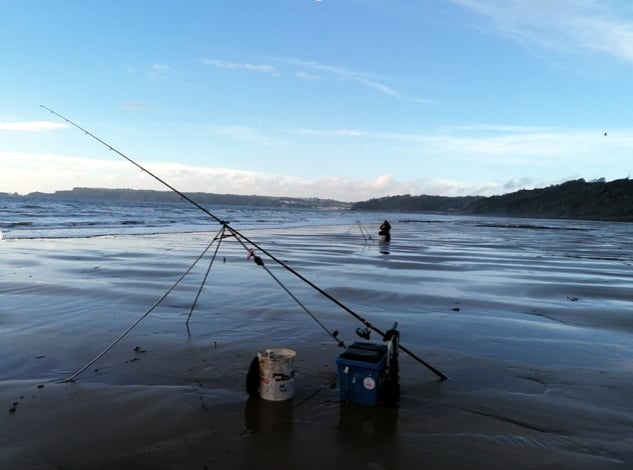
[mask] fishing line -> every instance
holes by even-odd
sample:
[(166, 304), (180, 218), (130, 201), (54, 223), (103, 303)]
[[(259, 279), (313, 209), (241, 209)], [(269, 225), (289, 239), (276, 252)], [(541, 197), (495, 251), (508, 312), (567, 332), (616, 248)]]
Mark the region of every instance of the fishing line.
[[(262, 247), (230, 226), (228, 222), (222, 220), (200, 204), (136, 162), (132, 159), (82, 127), (74, 122), (51, 109), (41, 104), (40, 106), (97, 141), (155, 179), (212, 218), (216, 221), (224, 226), (234, 235), (241, 238), (253, 246), (272, 260), (297, 277), (352, 316), (369, 328), (384, 338), (385, 332), (376, 327), (337, 299), (332, 296)], [(440, 371), (424, 361), (411, 351), (400, 344), (399, 348), (412, 358), (429, 369), (443, 381), (449, 378)]]
[(201, 283), (190, 309), (186, 322), (187, 331), (190, 338), (191, 336), (189, 326), (189, 322), (200, 295), (209, 275), (211, 269), (215, 260), (220, 247), (220, 245), (224, 236), (225, 228), (224, 224), (216, 237), (219, 240), (217, 244), (211, 260)]
[[(367, 229), (363, 226), (361, 222), (357, 220), (356, 223), (363, 238), (365, 242), (372, 240), (372, 237)], [(353, 226), (348, 229), (346, 233), (350, 233), (353, 227)]]
[(261, 266), (292, 299), (331, 337), (336, 341), (339, 347), (346, 347), (344, 342), (338, 337), (339, 333), (337, 330), (331, 331), (289, 290), (273, 273), (265, 264), (261, 258), (255, 254), (253, 249), (248, 249), (239, 237), (235, 237), (238, 241), (248, 253), (247, 259), (252, 257), (256, 265)]
[(95, 357), (70, 376), (60, 381), (60, 383), (71, 382), (79, 375), (96, 362), (108, 352), (117, 344), (157, 307), (179, 284), (189, 273), (193, 268), (203, 257), (215, 241), (216, 235), (189, 267), (180, 277), (155, 303), (140, 317)]
[(339, 347), (346, 348), (345, 344), (342, 340), (338, 338), (338, 330), (330, 331), (315, 315), (311, 313), (303, 303), (273, 274), (259, 257), (255, 257), (255, 263), (263, 267), (266, 271), (277, 283), (310, 317), (329, 335), (336, 341)]
[(372, 240), (372, 237), (369, 232), (360, 221), (357, 221), (357, 224), (359, 227), (361, 234), (365, 240), (365, 241)]

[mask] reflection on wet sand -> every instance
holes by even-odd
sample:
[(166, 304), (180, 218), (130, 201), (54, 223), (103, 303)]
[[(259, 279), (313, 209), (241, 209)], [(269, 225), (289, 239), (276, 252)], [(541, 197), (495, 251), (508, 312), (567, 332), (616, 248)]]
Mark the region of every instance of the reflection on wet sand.
[(398, 408), (394, 407), (373, 407), (352, 403), (341, 403), (337, 430), (340, 438), (345, 440), (350, 444), (362, 442), (366, 446), (368, 441), (378, 441), (383, 442), (391, 440), (396, 436), (398, 416)]
[(246, 403), (244, 415), (245, 426), (248, 432), (255, 434), (260, 433), (274, 433), (277, 435), (287, 435), (293, 432), (294, 404), (293, 400), (277, 401), (266, 400), (255, 397), (250, 397)]

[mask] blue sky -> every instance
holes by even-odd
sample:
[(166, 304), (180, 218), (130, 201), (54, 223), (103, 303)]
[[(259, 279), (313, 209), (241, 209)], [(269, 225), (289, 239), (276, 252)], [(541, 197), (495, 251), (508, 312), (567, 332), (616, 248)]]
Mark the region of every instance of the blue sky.
[(207, 0), (112, 0), (0, 1), (0, 192), (54, 191), (78, 186), (165, 189), (108, 149), (39, 106), (44, 105), (74, 121), (183, 191), (329, 198), (351, 201), (401, 194), (489, 195), (554, 184), (577, 178), (610, 180), (628, 177), (633, 169), (633, 4), (627, 0)]

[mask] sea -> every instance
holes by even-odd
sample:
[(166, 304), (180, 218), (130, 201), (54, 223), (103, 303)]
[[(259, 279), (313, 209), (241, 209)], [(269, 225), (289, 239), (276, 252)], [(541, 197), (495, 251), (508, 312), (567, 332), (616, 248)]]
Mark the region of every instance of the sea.
[(188, 203), (141, 202), (102, 200), (68, 200), (23, 196), (0, 196), (0, 237), (7, 239), (27, 239), (84, 238), (129, 235), (149, 235), (175, 233), (189, 233), (217, 231), (220, 221), (226, 222), (236, 229), (269, 229), (328, 226), (335, 225), (346, 227), (366, 241), (378, 238), (378, 227), (383, 220), (389, 220), (402, 239), (415, 244), (445, 246), (491, 247), (498, 253), (506, 249), (516, 249), (549, 256), (556, 255), (567, 257), (617, 261), (627, 264), (633, 262), (633, 223), (559, 219), (539, 219), (428, 214), (397, 212), (376, 212), (341, 210), (318, 210), (298, 208), (269, 208), (242, 206), (206, 206), (207, 213)]
[(241, 206), (207, 206), (208, 214), (190, 203), (139, 202), (104, 200), (69, 200), (23, 196), (0, 196), (0, 228), (3, 238), (14, 239), (55, 238), (80, 238), (106, 236), (204, 232), (217, 229), (219, 221), (224, 221), (239, 229), (275, 228), (337, 224), (352, 224), (375, 221), (378, 215), (338, 210), (317, 210), (289, 208), (268, 208)]

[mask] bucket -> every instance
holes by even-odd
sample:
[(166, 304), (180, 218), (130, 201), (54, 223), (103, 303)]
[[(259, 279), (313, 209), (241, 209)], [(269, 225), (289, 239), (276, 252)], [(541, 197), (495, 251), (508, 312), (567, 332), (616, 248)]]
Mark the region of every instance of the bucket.
[(277, 401), (289, 400), (294, 397), (294, 378), (295, 374), (294, 365), (295, 351), (287, 348), (272, 348), (258, 353), (260, 375), (259, 390), (260, 397), (266, 400)]

